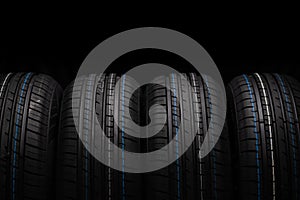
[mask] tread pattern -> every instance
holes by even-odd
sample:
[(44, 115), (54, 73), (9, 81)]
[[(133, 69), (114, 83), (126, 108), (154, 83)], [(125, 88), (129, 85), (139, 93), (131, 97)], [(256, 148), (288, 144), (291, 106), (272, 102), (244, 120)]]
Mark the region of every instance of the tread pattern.
[(0, 100), (0, 128), (1, 132), (0, 143), (1, 147), (0, 158), (0, 177), (0, 199), (10, 199), (14, 200), (21, 199), (53, 199), (54, 173), (54, 165), (53, 167), (56, 145), (56, 140), (58, 124), (58, 117), (60, 101), (60, 97), (62, 92), (60, 86), (53, 79), (46, 75), (30, 73), (11, 73), (0, 76), (0, 85), (1, 89)]
[(299, 102), (299, 83), (292, 78), (275, 74), (253, 74), (240, 76), (234, 79), (229, 85), (228, 91), (229, 97), (229, 106), (231, 111), (229, 116), (232, 129), (230, 131), (231, 135), (233, 158), (234, 182), (236, 187), (236, 199), (299, 199), (299, 172), (300, 168), (299, 163)]
[[(81, 77), (74, 83), (70, 84), (64, 93), (61, 117), (57, 178), (58, 179), (57, 188), (57, 199), (80, 199), (84, 200), (93, 199), (109, 199), (107, 200), (120, 199), (124, 200), (131, 199), (140, 199), (140, 176), (117, 171), (105, 166), (90, 155), (85, 146), (89, 145), (90, 149), (107, 148), (103, 142), (95, 140), (95, 133), (92, 117), (95, 113), (102, 128), (105, 132), (106, 136), (116, 145), (120, 148), (130, 151), (139, 151), (139, 141), (125, 134), (126, 125), (122, 124), (122, 111), (125, 107), (122, 104), (122, 98), (130, 98), (129, 93), (132, 83), (129, 77), (122, 77), (122, 87), (120, 93), (115, 92), (115, 84), (121, 78), (115, 74), (105, 74), (100, 77), (91, 74), (87, 77)], [(73, 116), (72, 109), (72, 95), (74, 91), (77, 95), (78, 104), (75, 108), (78, 114)], [(139, 109), (137, 97), (134, 97), (135, 101), (132, 101), (129, 109), (137, 114)], [(122, 125), (119, 129), (114, 122), (114, 115), (118, 115), (119, 121)], [(79, 123), (80, 131), (78, 132), (75, 127), (75, 123)], [(81, 135), (82, 142), (77, 133), (86, 135)], [(137, 116), (132, 117), (137, 119)]]
[[(191, 73), (184, 76), (190, 81), (194, 90), (190, 93), (184, 89), (184, 84), (179, 76), (173, 75), (166, 79), (156, 80), (162, 84), (148, 87), (146, 92), (148, 100), (148, 107), (154, 104), (160, 104), (166, 107), (168, 122), (160, 132), (147, 140), (147, 151), (153, 151), (161, 148), (167, 144), (173, 139), (177, 140), (177, 133), (179, 128), (184, 131), (184, 127), (178, 127), (179, 120), (188, 120), (193, 118), (197, 121), (200, 131), (197, 135), (194, 142), (187, 152), (171, 165), (163, 169), (145, 175), (146, 179), (145, 187), (147, 188), (144, 197), (146, 199), (172, 199), (176, 200), (183, 199), (230, 199), (231, 194), (230, 165), (230, 161), (229, 142), (226, 129), (222, 134), (217, 144), (210, 154), (200, 161), (198, 154), (199, 154), (200, 145), (203, 141), (207, 127), (211, 119), (210, 98), (210, 87), (207, 87), (208, 83), (203, 79), (195, 74)], [(186, 116), (185, 111), (180, 107), (184, 101), (190, 101), (192, 111), (192, 116)], [(165, 88), (163, 82), (166, 82), (166, 85), (170, 85), (171, 91)], [(200, 108), (195, 108), (194, 105), (200, 105)], [(183, 126), (190, 124), (184, 122)], [(179, 137), (185, 137), (181, 133)], [(174, 148), (176, 155), (176, 146)], [(178, 145), (186, 145), (183, 143)]]
[[(226, 130), (223, 133), (211, 154), (200, 161), (198, 155), (200, 145), (204, 138), (204, 133), (211, 119), (210, 98), (210, 92), (206, 82), (194, 73), (186, 76), (191, 82), (196, 92), (192, 94), (184, 90), (180, 78), (173, 75), (168, 80), (172, 90), (170, 91), (160, 85), (150, 85), (141, 88), (139, 92), (130, 97), (131, 86), (135, 82), (123, 76), (122, 81), (122, 88), (119, 94), (114, 91), (115, 85), (120, 78), (117, 74), (106, 74), (99, 79), (92, 75), (80, 79), (66, 89), (63, 98), (63, 106), (61, 116), (61, 132), (59, 140), (58, 170), (57, 199), (154, 199), (230, 199), (231, 192), (229, 143)], [(191, 117), (195, 118), (201, 130), (193, 144), (183, 157), (179, 158), (175, 163), (159, 171), (143, 174), (130, 174), (119, 172), (105, 166), (94, 159), (85, 149), (86, 145), (105, 148), (105, 145), (93, 138), (94, 132), (91, 118), (93, 111), (97, 114), (99, 123), (105, 131), (106, 135), (115, 144), (122, 148), (132, 152), (147, 152), (154, 151), (169, 143), (173, 138), (177, 140), (185, 134), (178, 135), (179, 125), (180, 120), (187, 120)], [(126, 134), (126, 124), (120, 123), (119, 129), (114, 122), (114, 114), (122, 122), (124, 106), (121, 101), (124, 97), (132, 100), (129, 106), (133, 120), (138, 123), (142, 121), (150, 122), (142, 111), (148, 110), (152, 104), (160, 104), (166, 107), (168, 114), (168, 122), (161, 131), (154, 136), (146, 139), (137, 139)], [(200, 108), (190, 116), (186, 116), (180, 106), (185, 101), (191, 101), (191, 107), (196, 102), (200, 102)], [(72, 115), (71, 102), (73, 90), (77, 95), (78, 101), (76, 114)], [(83, 129), (78, 133), (87, 135), (81, 135), (82, 141), (80, 141), (75, 127), (76, 122)], [(161, 124), (158, 117), (154, 124)], [(91, 93), (96, 90), (95, 98)], [(174, 146), (174, 154), (178, 153)], [(140, 93), (145, 95), (140, 97)]]

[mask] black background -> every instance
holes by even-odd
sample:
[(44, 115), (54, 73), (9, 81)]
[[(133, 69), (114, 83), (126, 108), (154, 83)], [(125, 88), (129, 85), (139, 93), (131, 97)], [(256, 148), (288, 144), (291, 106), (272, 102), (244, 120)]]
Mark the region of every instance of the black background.
[[(139, 16), (127, 21), (108, 21), (101, 19), (92, 21), (88, 20), (67, 19), (43, 20), (38, 20), (39, 16), (34, 16), (33, 19), (27, 20), (17, 19), (19, 20), (7, 21), (1, 25), (0, 52), (0, 73), (8, 72), (29, 71), (44, 73), (51, 75), (64, 87), (74, 79), (78, 69), (84, 59), (92, 49), (105, 39), (117, 33), (133, 28), (148, 26), (153, 26), (169, 28), (179, 31), (191, 37), (200, 43), (207, 51), (211, 56), (217, 65), (226, 84), (234, 77), (243, 73), (264, 72), (273, 72), (287, 74), (291, 75), (300, 80), (300, 70), (299, 49), (300, 39), (299, 22), (296, 15), (283, 18), (284, 13), (279, 12), (277, 17), (270, 15), (265, 18), (254, 18), (257, 12), (253, 11), (248, 19), (243, 19), (238, 15), (223, 19), (222, 15), (218, 16), (216, 20), (205, 20), (211, 17), (209, 16), (203, 19), (196, 15), (187, 19), (168, 18), (163, 20), (159, 18), (143, 20), (138, 20)], [(143, 56), (131, 57), (129, 62), (135, 62), (135, 58), (140, 61), (148, 57), (155, 57), (158, 55), (149, 53)]]

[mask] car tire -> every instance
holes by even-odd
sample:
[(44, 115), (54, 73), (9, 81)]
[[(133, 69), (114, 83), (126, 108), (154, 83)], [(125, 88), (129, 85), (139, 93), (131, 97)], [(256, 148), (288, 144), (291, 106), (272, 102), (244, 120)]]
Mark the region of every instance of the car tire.
[[(226, 130), (226, 125), (217, 143), (209, 154), (200, 160), (199, 153), (200, 146), (202, 143), (211, 118), (210, 107), (210, 93), (208, 83), (200, 76), (194, 73), (183, 75), (190, 83), (193, 89), (189, 93), (182, 80), (181, 76), (173, 74), (160, 80), (157, 80), (157, 85), (151, 85), (146, 88), (147, 105), (144, 107), (149, 107), (155, 104), (159, 104), (165, 107), (167, 114), (167, 121), (163, 129), (158, 133), (147, 140), (146, 151), (149, 152), (157, 150), (170, 143), (173, 139), (178, 141), (176, 137), (176, 129), (180, 129), (179, 124), (179, 120), (190, 120), (192, 116), (184, 116), (185, 111), (181, 106), (184, 101), (191, 105), (196, 105), (200, 108), (193, 108), (192, 113), (199, 128), (200, 132), (198, 132), (193, 143), (183, 155), (172, 164), (160, 170), (145, 174), (145, 194), (144, 198), (150, 200), (157, 199), (230, 199), (231, 195), (231, 173), (230, 148), (228, 134)], [(179, 145), (185, 145), (185, 131), (177, 137), (182, 137), (182, 141)], [(188, 122), (184, 121), (182, 126), (188, 126)], [(169, 85), (171, 89), (167, 89), (164, 84)], [(161, 120), (153, 123), (161, 124)]]
[(59, 120), (60, 100), (62, 92), (61, 88), (56, 81), (46, 75), (31, 73), (10, 73), (0, 75), (0, 128), (1, 132), (0, 143), (1, 148), (0, 173), (0, 198), (4, 200), (31, 199), (54, 199), (54, 179), (55, 169), (54, 164)]
[(276, 74), (257, 74), (237, 76), (229, 85), (228, 90), (229, 106), (230, 136), (232, 143), (234, 180), (236, 199), (300, 199), (300, 175), (299, 128), (300, 99), (299, 82), (290, 77)]
[[(93, 115), (96, 115), (99, 123), (108, 138), (117, 146), (125, 150), (138, 152), (140, 147), (139, 140), (127, 135), (123, 131), (126, 127), (120, 128), (115, 124), (114, 115), (120, 120), (122, 113), (122, 109), (120, 105), (122, 98), (131, 98), (128, 93), (131, 89), (132, 82), (129, 77), (122, 76), (122, 87), (119, 93), (115, 91), (116, 84), (120, 77), (116, 74), (111, 73), (98, 76), (93, 74), (77, 78), (75, 82), (69, 85), (64, 91), (61, 115), (61, 119), (58, 156), (57, 185), (57, 199), (75, 199), (79, 200), (98, 199), (128, 199), (139, 200), (141, 191), (140, 176), (136, 174), (127, 173), (123, 171), (118, 171), (106, 166), (96, 159), (89, 151), (93, 148), (97, 148), (96, 143), (102, 148), (106, 145), (104, 141), (98, 141), (95, 135), (98, 134), (94, 128)], [(135, 100), (131, 101), (130, 108), (133, 112), (133, 118), (138, 119), (139, 101), (136, 95)], [(72, 107), (72, 99), (79, 104)], [(75, 126), (83, 128), (78, 131)], [(85, 146), (90, 146), (89, 150)], [(87, 138), (83, 140), (79, 138)], [(83, 137), (86, 132), (87, 134)]]

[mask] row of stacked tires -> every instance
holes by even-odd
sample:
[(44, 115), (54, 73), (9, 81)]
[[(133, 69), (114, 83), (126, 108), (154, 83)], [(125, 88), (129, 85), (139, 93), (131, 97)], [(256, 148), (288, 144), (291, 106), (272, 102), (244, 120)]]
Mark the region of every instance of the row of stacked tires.
[[(136, 91), (132, 91), (134, 81), (117, 74), (106, 74), (101, 76), (100, 80), (94, 76), (83, 77), (78, 81), (72, 83), (63, 91), (57, 82), (47, 75), (32, 73), (11, 73), (0, 75), (0, 148), (0, 199), (7, 200), (32, 199), (71, 199), (86, 200), (101, 199), (114, 200), (147, 199), (151, 200), (230, 199), (300, 199), (300, 152), (299, 148), (300, 86), (296, 80), (287, 76), (275, 74), (255, 74), (239, 76), (232, 80), (227, 88), (227, 119), (222, 133), (213, 150), (205, 158), (199, 159), (199, 150), (211, 118), (210, 89), (205, 79), (195, 73), (183, 74), (193, 88), (195, 98), (188, 99), (179, 76), (172, 75), (167, 80), (172, 87), (173, 92), (158, 84), (146, 85)], [(82, 140), (75, 125), (95, 113), (107, 137), (116, 145), (124, 150), (135, 152), (150, 152), (165, 147), (175, 136), (178, 128), (177, 119), (181, 117), (183, 111), (180, 105), (182, 101), (197, 102), (197, 125), (199, 129), (193, 143), (179, 159), (165, 168), (150, 173), (127, 173), (107, 167), (90, 154), (83, 143), (84, 141), (90, 146), (96, 145), (93, 136), (95, 130), (88, 130), (87, 141)], [(132, 120), (139, 125), (145, 125), (149, 122), (148, 109), (155, 104), (163, 105), (167, 112), (167, 120), (162, 129), (154, 136), (142, 139), (125, 134), (126, 127), (122, 128), (115, 125), (114, 119), (122, 114), (121, 98), (130, 98), (129, 108)], [(121, 77), (124, 86), (121, 94), (114, 92), (116, 83)], [(71, 104), (73, 99), (78, 97), (78, 105)], [(93, 103), (79, 101), (86, 97)]]

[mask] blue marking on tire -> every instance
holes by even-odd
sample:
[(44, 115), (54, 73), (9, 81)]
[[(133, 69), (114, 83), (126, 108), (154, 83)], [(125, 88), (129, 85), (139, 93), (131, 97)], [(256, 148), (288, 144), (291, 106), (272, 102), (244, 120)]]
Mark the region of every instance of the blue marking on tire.
[(259, 149), (258, 132), (256, 123), (257, 121), (257, 116), (256, 116), (254, 103), (253, 94), (248, 78), (246, 75), (243, 75), (244, 78), (247, 84), (250, 95), (252, 108), (252, 111), (254, 119), (254, 129), (256, 140), (256, 159), (257, 171), (258, 187), (257, 185), (258, 200), (262, 199), (261, 198), (261, 174), (260, 170), (259, 153)]
[(291, 112), (292, 112), (291, 105), (287, 102), (289, 102), (289, 99), (287, 95), (287, 91), (283, 81), (279, 74), (275, 74), (278, 79), (279, 79), (281, 87), (282, 87), (284, 93), (286, 105), (287, 106), (289, 122), (290, 127), (290, 131), (292, 140), (293, 158), (293, 173), (295, 180), (295, 187), (297, 188), (298, 181), (297, 178), (297, 167), (296, 158), (295, 141), (294, 135), (295, 133), (295, 129), (293, 128)]
[(180, 195), (180, 170), (179, 153), (178, 135), (178, 123), (176, 107), (177, 107), (177, 101), (176, 103), (177, 98), (176, 87), (175, 85), (174, 74), (172, 74), (172, 82), (174, 97), (173, 103), (175, 108), (174, 111), (174, 122), (176, 127), (175, 128), (176, 150), (176, 163), (177, 183), (177, 199), (180, 200), (181, 196)]
[(21, 90), (20, 96), (18, 104), (17, 113), (15, 130), (15, 134), (13, 138), (13, 155), (12, 172), (12, 199), (15, 200), (15, 194), (16, 180), (15, 182), (16, 176), (16, 165), (17, 147), (17, 140), (19, 136), (19, 127), (18, 125), (20, 121), (21, 116), (20, 113), (21, 109), (22, 97), (24, 94), (25, 87), (31, 74), (32, 73), (27, 73), (22, 85)]

